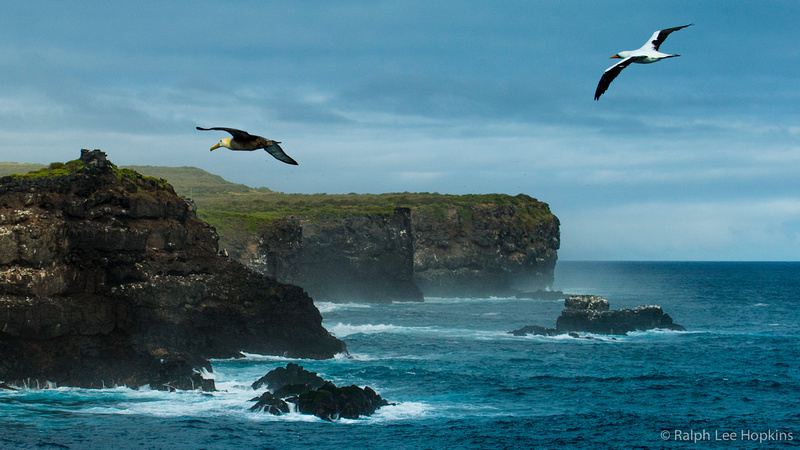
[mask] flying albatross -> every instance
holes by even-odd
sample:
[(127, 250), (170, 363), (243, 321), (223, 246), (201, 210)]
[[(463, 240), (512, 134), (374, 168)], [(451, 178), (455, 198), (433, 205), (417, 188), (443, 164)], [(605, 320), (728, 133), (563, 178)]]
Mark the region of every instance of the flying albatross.
[(203, 128), (198, 126), (196, 129), (205, 131), (216, 130), (226, 131), (232, 135), (232, 138), (225, 138), (209, 149), (212, 151), (218, 148), (223, 147), (233, 150), (242, 151), (253, 151), (262, 148), (277, 159), (285, 163), (293, 165), (298, 165), (298, 163), (284, 152), (279, 145), (280, 142), (253, 135), (241, 130), (230, 128), (221, 127)]
[(601, 95), (607, 90), (610, 84), (619, 74), (622, 70), (632, 63), (648, 64), (668, 58), (681, 56), (659, 52), (659, 48), (670, 33), (687, 27), (694, 24), (687, 25), (659, 30), (655, 32), (652, 36), (641, 48), (631, 51), (621, 51), (609, 59), (621, 58), (621, 61), (607, 69), (604, 73), (599, 82), (595, 93), (594, 100), (598, 100)]

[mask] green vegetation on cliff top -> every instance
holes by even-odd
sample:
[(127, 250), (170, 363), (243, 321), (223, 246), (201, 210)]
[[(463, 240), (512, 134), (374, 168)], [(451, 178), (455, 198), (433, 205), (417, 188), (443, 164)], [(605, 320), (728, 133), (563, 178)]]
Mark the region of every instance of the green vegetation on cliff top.
[[(265, 188), (254, 189), (244, 185), (229, 182), (217, 175), (192, 167), (130, 166), (119, 170), (124, 172), (135, 171), (147, 176), (167, 180), (175, 189), (178, 194), (192, 198), (198, 207), (198, 216), (217, 228), (222, 235), (256, 234), (262, 224), (294, 215), (312, 218), (325, 216), (338, 217), (361, 214), (390, 214), (398, 207), (407, 207), (418, 211), (423, 210), (442, 215), (446, 208), (457, 208), (462, 217), (470, 218), (470, 207), (488, 204), (522, 207), (519, 212), (527, 213), (529, 225), (533, 225), (540, 220), (552, 217), (548, 205), (523, 194), (513, 196), (502, 194), (486, 194), (452, 195), (433, 193), (341, 194), (290, 194), (275, 192)], [(49, 174), (58, 175), (53, 171), (66, 170), (74, 161), (65, 164), (53, 163), (49, 167), (35, 164), (0, 163), (0, 177), (22, 171), (41, 169), (25, 176), (31, 176)]]
[[(57, 162), (52, 163), (48, 166), (44, 166), (36, 164), (4, 163), (0, 163), (0, 177), (9, 176), (15, 179), (30, 179), (60, 177), (74, 175), (83, 172), (88, 168), (82, 159), (76, 159), (65, 163)], [(110, 162), (110, 166), (114, 174), (118, 179), (135, 184), (137, 179), (153, 180), (161, 187), (166, 187), (167, 183), (166, 179), (147, 175), (130, 168), (120, 168)]]

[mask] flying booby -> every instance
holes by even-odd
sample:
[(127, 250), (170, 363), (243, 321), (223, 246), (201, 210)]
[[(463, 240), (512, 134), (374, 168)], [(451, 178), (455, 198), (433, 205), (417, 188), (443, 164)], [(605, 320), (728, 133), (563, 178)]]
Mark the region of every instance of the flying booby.
[(280, 142), (253, 135), (241, 130), (231, 128), (221, 127), (204, 128), (197, 126), (196, 129), (204, 131), (217, 130), (225, 131), (231, 134), (233, 138), (225, 138), (209, 149), (212, 151), (218, 148), (223, 147), (233, 150), (242, 151), (253, 151), (259, 149), (263, 149), (282, 162), (293, 165), (298, 165), (297, 162), (286, 154), (279, 145)]
[(607, 69), (604, 73), (599, 82), (595, 93), (594, 100), (598, 100), (601, 95), (607, 90), (610, 84), (619, 74), (622, 70), (632, 63), (647, 64), (659, 61), (663, 59), (680, 56), (676, 54), (668, 54), (659, 52), (659, 48), (670, 33), (687, 27), (693, 24), (659, 30), (655, 32), (652, 36), (641, 48), (631, 51), (621, 51), (609, 59), (621, 59), (621, 61)]

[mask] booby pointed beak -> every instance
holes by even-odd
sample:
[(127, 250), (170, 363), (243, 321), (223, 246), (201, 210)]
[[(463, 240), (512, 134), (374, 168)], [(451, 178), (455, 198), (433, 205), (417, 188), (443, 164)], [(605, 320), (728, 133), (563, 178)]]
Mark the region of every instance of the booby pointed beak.
[(212, 147), (211, 147), (210, 151), (212, 151), (216, 149), (221, 147), (221, 146), (218, 142), (217, 144)]
[(619, 55), (615, 55), (610, 57), (608, 58), (610, 59), (622, 59)]

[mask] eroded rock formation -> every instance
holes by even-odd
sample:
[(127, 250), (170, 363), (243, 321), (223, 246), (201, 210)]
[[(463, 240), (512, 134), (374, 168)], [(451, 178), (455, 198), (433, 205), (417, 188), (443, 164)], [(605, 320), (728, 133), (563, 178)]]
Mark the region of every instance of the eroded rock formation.
[(13, 385), (53, 382), (62, 385), (97, 387), (117, 385), (192, 388), (204, 383), (197, 370), (208, 365), (207, 358), (236, 356), (240, 351), (324, 359), (345, 350), (344, 344), (330, 335), (321, 325), (322, 318), (309, 296), (300, 287), (278, 283), (218, 254), (216, 231), (196, 217), (194, 205), (178, 197), (166, 181), (147, 177), (114, 166), (103, 152), (83, 150), (80, 159), (22, 176), (0, 178), (0, 380)]
[(652, 305), (640, 306), (630, 309), (609, 310), (609, 301), (599, 296), (589, 295), (571, 295), (565, 299), (565, 307), (556, 321), (556, 329), (532, 325), (526, 326), (508, 333), (520, 336), (530, 334), (550, 336), (560, 334), (572, 334), (578, 332), (583, 332), (596, 334), (623, 335), (633, 331), (641, 331), (655, 329), (664, 329), (682, 331), (686, 330), (683, 326), (673, 323), (673, 319), (658, 306)]
[(660, 306), (653, 305), (639, 306), (629, 309), (610, 310), (608, 301), (599, 296), (583, 295), (569, 296), (565, 301), (565, 307), (556, 322), (556, 328), (560, 333), (579, 331), (600, 334), (622, 335), (632, 331), (638, 331), (656, 329), (686, 330), (682, 326), (675, 324), (670, 316), (664, 313)]

